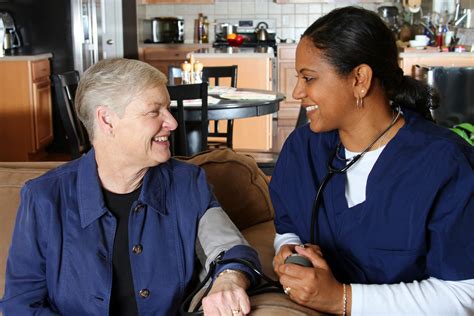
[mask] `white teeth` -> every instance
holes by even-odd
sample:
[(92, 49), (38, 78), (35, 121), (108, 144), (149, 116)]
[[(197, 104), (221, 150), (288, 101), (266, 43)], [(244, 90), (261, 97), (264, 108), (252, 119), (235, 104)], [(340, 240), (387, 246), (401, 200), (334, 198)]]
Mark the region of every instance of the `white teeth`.
[(168, 137), (166, 136), (156, 136), (158, 137), (154, 137), (153, 141), (154, 139), (154, 141), (163, 142), (168, 140)]
[(319, 105), (314, 105), (306, 107), (306, 111), (308, 112), (319, 109)]

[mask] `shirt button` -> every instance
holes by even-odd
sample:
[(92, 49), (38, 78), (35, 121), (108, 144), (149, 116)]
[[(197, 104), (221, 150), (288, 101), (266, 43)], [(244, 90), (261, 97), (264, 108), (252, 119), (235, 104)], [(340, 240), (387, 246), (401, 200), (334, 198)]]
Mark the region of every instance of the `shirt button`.
[(144, 204), (138, 203), (134, 209), (134, 212), (140, 212), (142, 210), (143, 206), (143, 205)]
[(134, 245), (132, 249), (132, 252), (135, 254), (141, 254), (143, 250), (143, 248), (141, 244), (136, 244), (138, 245)]
[(143, 298), (145, 298), (149, 297), (150, 293), (151, 292), (147, 289), (143, 289), (139, 291), (139, 295)]

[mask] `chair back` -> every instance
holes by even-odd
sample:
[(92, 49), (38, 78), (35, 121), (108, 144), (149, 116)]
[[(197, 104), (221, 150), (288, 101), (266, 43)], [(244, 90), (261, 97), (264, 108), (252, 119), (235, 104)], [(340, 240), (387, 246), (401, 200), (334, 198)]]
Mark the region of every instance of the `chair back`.
[(168, 84), (169, 86), (173, 86), (177, 84), (176, 83), (177, 79), (178, 79), (180, 85), (182, 81), (182, 69), (179, 67), (171, 65), (169, 65), (168, 68)]
[(91, 147), (86, 131), (79, 120), (75, 111), (74, 102), (76, 91), (79, 81), (79, 75), (78, 71), (70, 71), (62, 74), (53, 74), (52, 77), (58, 110), (61, 120), (61, 121), (66, 133), (66, 137), (69, 145), (72, 159), (75, 159), (79, 157)]
[(214, 85), (217, 86), (219, 85), (219, 78), (230, 78), (231, 82), (230, 86), (235, 88), (237, 85), (237, 73), (238, 65), (233, 65), (231, 66), (219, 66), (207, 67), (203, 67), (203, 72), (202, 77), (203, 81), (210, 83), (209, 79), (214, 79)]
[[(172, 134), (172, 155), (188, 156), (207, 149), (208, 127), (208, 86), (207, 81), (199, 84), (190, 84), (184, 85), (168, 86), (168, 91), (170, 95), (170, 99), (176, 101), (177, 107), (175, 117), (178, 123), (178, 127), (176, 132)], [(195, 99), (200, 99), (202, 104), (200, 108), (201, 116), (201, 120), (198, 122), (191, 122), (187, 121), (184, 109), (184, 100), (193, 100)], [(189, 128), (186, 126), (189, 124), (199, 124), (198, 148), (194, 148), (192, 143), (187, 143), (192, 140), (188, 139)]]

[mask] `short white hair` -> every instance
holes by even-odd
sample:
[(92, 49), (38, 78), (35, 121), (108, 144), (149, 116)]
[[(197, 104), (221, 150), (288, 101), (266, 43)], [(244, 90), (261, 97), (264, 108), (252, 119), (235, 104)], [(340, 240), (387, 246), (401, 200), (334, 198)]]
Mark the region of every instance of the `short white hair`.
[(79, 118), (84, 125), (92, 141), (94, 134), (94, 113), (98, 106), (107, 106), (120, 116), (122, 116), (127, 105), (145, 89), (152, 88), (162, 85), (166, 85), (167, 79), (164, 74), (154, 67), (146, 63), (136, 60), (119, 58), (101, 60), (87, 69), (80, 80), (76, 93), (75, 100), (75, 108)]

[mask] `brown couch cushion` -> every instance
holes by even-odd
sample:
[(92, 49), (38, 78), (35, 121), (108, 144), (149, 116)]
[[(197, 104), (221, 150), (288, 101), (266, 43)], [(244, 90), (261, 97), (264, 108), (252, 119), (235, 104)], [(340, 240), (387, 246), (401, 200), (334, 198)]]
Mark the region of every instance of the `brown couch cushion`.
[(3, 297), (4, 291), (6, 263), (9, 248), (13, 231), (15, 219), (20, 197), (20, 189), (27, 180), (38, 177), (50, 169), (57, 166), (62, 163), (56, 162), (52, 163), (7, 163), (1, 162), (0, 165), (0, 237), (0, 297)]
[(205, 170), (208, 181), (213, 187), (214, 192), (218, 200), (225, 211), (240, 230), (268, 221), (273, 219), (274, 213), (269, 194), (268, 187), (268, 180), (264, 173), (259, 169), (253, 157), (236, 153), (232, 150), (228, 149), (219, 149), (221, 150), (206, 151), (189, 158), (185, 157), (175, 157), (200, 166)]

